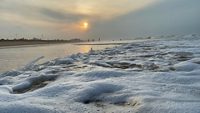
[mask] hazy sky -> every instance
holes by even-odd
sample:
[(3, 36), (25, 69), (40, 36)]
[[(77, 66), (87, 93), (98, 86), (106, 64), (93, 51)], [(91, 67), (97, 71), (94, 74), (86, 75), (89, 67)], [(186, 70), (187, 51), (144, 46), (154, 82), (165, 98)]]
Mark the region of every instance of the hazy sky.
[(37, 37), (41, 38), (43, 35), (43, 38), (61, 38), (65, 39), (74, 38), (81, 38), (85, 39), (92, 38), (112, 39), (121, 38), (133, 38), (137, 36), (161, 35), (174, 34), (183, 34), (200, 33), (200, 10), (199, 3), (200, 5), (200, 0), (0, 0), (0, 38), (18, 38), (23, 37), (28, 38)]

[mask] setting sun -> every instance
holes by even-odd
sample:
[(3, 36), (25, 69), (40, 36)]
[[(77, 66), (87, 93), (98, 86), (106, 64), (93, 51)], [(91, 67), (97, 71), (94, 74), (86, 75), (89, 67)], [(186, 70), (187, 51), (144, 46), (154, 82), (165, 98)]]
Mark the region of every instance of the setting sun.
[(87, 30), (89, 26), (88, 22), (83, 22), (83, 27), (86, 31)]
[(80, 21), (75, 25), (76, 29), (77, 29), (82, 32), (85, 32), (89, 30), (90, 28), (90, 23), (86, 20), (82, 20)]

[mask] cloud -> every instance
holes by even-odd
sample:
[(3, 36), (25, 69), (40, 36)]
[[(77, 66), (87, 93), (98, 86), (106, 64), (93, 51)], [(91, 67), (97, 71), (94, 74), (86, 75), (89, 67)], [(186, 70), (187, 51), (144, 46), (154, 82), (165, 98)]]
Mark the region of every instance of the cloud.
[[(113, 38), (118, 37), (132, 37), (142, 35), (150, 35), (168, 33), (183, 33), (198, 32), (199, 26), (200, 26), (198, 20), (200, 19), (198, 15), (199, 9), (197, 4), (200, 4), (199, 0), (132, 0), (113, 0), (112, 2), (107, 0), (0, 0), (0, 33), (3, 34), (10, 33), (10, 31), (15, 32), (22, 33), (23, 31), (36, 33), (41, 33), (45, 32), (51, 34), (56, 34), (63, 33), (73, 37), (86, 37), (84, 38), (93, 37), (109, 37)], [(86, 31), (81, 31), (80, 26), (83, 21), (87, 21), (89, 23), (90, 29)], [(4, 30), (5, 27), (8, 30)]]
[[(40, 29), (40, 32), (45, 31), (51, 30), (51, 33), (55, 33), (62, 32), (70, 34), (71, 32), (71, 36), (83, 36), (80, 28), (79, 30), (80, 22), (88, 21), (90, 25), (94, 23), (94, 24), (104, 20), (105, 21), (110, 20), (119, 16), (127, 13), (131, 11), (131, 10), (135, 10), (145, 6), (157, 0), (148, 0), (148, 2), (145, 0), (134, 0), (136, 1), (128, 0), (115, 0), (115, 2), (109, 2), (106, 0), (96, 1), (98, 0), (61, 0), (57, 1), (47, 0), (1, 0), (0, 7), (0, 23), (4, 22), (5, 24), (0, 24), (1, 26), (6, 25), (5, 27), (8, 28), (8, 25), (12, 31), (16, 28), (28, 29), (33, 32), (39, 31), (36, 29)], [(4, 27), (1, 27), (0, 31), (1, 32), (6, 30), (1, 30)], [(20, 30), (16, 29), (16, 33)], [(52, 32), (53, 28), (56, 31)]]
[(70, 12), (66, 13), (61, 11), (58, 11), (46, 8), (40, 8), (39, 11), (40, 14), (45, 17), (49, 19), (50, 20), (55, 20), (55, 21), (60, 23), (63, 22), (75, 22), (79, 21), (84, 18), (90, 18), (88, 17), (90, 16), (81, 14), (69, 13)]
[(164, 1), (165, 0), (158, 2), (155, 4), (144, 8), (135, 12), (131, 12), (125, 15), (123, 15), (110, 21), (104, 21), (100, 23), (96, 23), (93, 28), (88, 35), (88, 37), (97, 37), (101, 36), (102, 38), (107, 37), (104, 39), (109, 38), (117, 38), (115, 37), (122, 38), (122, 37), (129, 38), (133, 38), (137, 36), (161, 35), (174, 34), (185, 34), (196, 33), (200, 33), (200, 21), (199, 23), (200, 18), (199, 11), (200, 9), (198, 5), (200, 2), (199, 0), (170, 0)]

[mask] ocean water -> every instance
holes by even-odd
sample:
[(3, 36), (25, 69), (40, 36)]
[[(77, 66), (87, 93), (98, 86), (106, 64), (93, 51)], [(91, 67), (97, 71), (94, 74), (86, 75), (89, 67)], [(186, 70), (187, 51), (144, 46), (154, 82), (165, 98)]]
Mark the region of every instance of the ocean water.
[[(67, 56), (78, 53), (86, 53), (90, 51), (92, 47), (93, 50), (101, 50), (103, 49), (113, 47), (118, 45), (109, 44), (101, 45), (84, 45), (66, 44), (52, 44), (48, 45), (43, 45), (25, 46), (6, 47), (4, 47), (0, 48), (0, 73), (11, 70), (16, 69), (22, 68), (25, 65), (35, 59), (39, 57), (44, 56), (44, 58), (40, 60), (39, 64), (40, 63), (58, 58)], [(97, 42), (95, 43), (89, 43), (91, 44), (106, 43), (104, 42)], [(127, 41), (123, 41), (125, 42), (114, 42), (117, 43), (127, 43)], [(110, 42), (105, 42), (108, 43), (112, 43)]]

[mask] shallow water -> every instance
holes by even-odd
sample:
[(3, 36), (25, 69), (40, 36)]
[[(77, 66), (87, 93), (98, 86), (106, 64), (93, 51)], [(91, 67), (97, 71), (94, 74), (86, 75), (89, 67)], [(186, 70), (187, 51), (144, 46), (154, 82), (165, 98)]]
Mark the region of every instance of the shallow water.
[[(81, 53), (86, 53), (90, 51), (92, 47), (93, 50), (99, 50), (111, 47), (118, 46), (116, 45), (111, 44), (99, 45), (84, 45), (66, 44), (52, 44), (48, 45), (43, 45), (25, 46), (7, 47), (0, 48), (0, 73), (2, 73), (2, 72), (14, 69), (17, 69), (22, 67), (32, 60), (42, 56), (46, 57), (44, 58), (40, 61), (40, 63), (43, 62), (57, 58), (62, 57), (64, 57), (72, 54)], [(125, 42), (114, 42), (117, 43), (127, 43), (127, 41), (123, 41)], [(105, 42), (101, 42), (99, 43), (103, 43)], [(98, 42), (94, 43), (97, 44)], [(107, 43), (109, 43), (108, 41)]]

